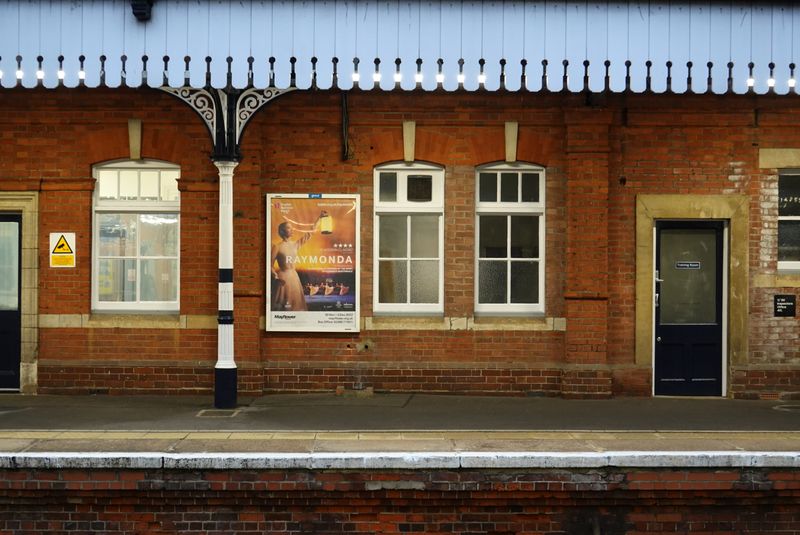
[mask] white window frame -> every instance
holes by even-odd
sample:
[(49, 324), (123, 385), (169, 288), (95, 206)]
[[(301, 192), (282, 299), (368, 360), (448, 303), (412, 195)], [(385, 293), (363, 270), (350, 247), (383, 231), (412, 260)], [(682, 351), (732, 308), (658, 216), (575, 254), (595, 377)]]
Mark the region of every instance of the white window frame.
[[(374, 168), (374, 205), (373, 228), (374, 235), (373, 244), (373, 311), (377, 314), (430, 315), (441, 315), (444, 311), (444, 193), (445, 172), (443, 167), (425, 163), (401, 163), (383, 164)], [(438, 253), (439, 267), (438, 279), (439, 285), (437, 303), (379, 303), (379, 263), (380, 215), (420, 215), (424, 214), (437, 215), (439, 219)], [(416, 174), (430, 174), (432, 178), (432, 200), (427, 202), (413, 202), (406, 199), (407, 190), (406, 186), (408, 176)], [(380, 201), (380, 174), (388, 172), (397, 173), (397, 201), (390, 202)], [(410, 268), (407, 272), (407, 288), (411, 291)], [(410, 231), (407, 235), (407, 255), (410, 255)]]
[[(545, 306), (546, 226), (546, 204), (545, 193), (546, 173), (544, 167), (523, 163), (499, 163), (477, 166), (475, 173), (475, 240), (474, 263), (474, 305), (476, 315), (537, 315), (545, 313)], [(539, 243), (538, 276), (539, 302), (530, 304), (508, 303), (479, 303), (479, 295), (480, 216), (498, 215), (505, 216), (520, 215), (537, 216), (539, 220)], [(497, 202), (480, 202), (480, 173), (498, 173), (498, 179), (501, 172), (515, 172), (519, 175), (518, 198), (521, 198), (521, 173), (539, 173), (538, 190), (539, 202), (500, 202), (501, 180), (497, 179)], [(507, 282), (507, 296), (509, 295), (511, 280), (509, 275)], [(510, 258), (506, 258), (507, 267), (512, 261)], [(507, 228), (507, 239), (510, 239), (510, 233)]]
[[(104, 199), (100, 199), (100, 173), (107, 170), (120, 171), (177, 171), (180, 180), (180, 167), (171, 163), (154, 160), (121, 160), (95, 165), (92, 169), (92, 176), (96, 181), (92, 199), (92, 217), (91, 302), (92, 310), (98, 312), (122, 312), (177, 313), (180, 307), (180, 227), (181, 223), (180, 202), (180, 192), (177, 201)], [(137, 301), (121, 302), (99, 301), (99, 228), (97, 218), (99, 214), (112, 214), (175, 213), (178, 218), (177, 255), (177, 292), (175, 301), (138, 301), (141, 290), (139, 261), (140, 255), (137, 242)]]
[[(800, 272), (800, 261), (782, 261), (778, 260), (777, 266), (779, 271), (796, 272)], [(793, 177), (797, 180), (800, 180), (800, 169), (786, 169), (780, 171), (778, 178), (778, 192), (780, 187), (780, 180), (786, 177)], [(780, 216), (780, 206), (778, 206), (778, 221), (800, 221), (800, 216)], [(778, 194), (778, 201), (780, 204), (779, 192)], [(776, 246), (776, 256), (777, 254), (777, 244)]]

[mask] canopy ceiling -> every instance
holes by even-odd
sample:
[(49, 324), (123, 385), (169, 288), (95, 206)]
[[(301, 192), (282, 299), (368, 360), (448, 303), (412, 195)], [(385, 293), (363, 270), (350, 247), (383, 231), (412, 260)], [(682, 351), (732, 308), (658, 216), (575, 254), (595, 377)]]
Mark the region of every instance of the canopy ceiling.
[(550, 90), (562, 90), (565, 79), (569, 91), (625, 91), (724, 92), (758, 92), (793, 93), (793, 67), (800, 44), (800, 7), (791, 2), (631, 2), (326, 0), (155, 0), (150, 21), (137, 21), (128, 0), (11, 0), (0, 3), (0, 87), (117, 86), (226, 87), (229, 75), (233, 87), (275, 87), (362, 89), (433, 89), (541, 90), (544, 82)]

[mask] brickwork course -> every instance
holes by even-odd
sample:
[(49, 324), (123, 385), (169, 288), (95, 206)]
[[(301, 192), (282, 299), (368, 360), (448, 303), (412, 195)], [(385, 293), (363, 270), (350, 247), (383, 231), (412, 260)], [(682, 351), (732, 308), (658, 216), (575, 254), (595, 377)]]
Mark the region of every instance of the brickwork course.
[[(254, 117), (247, 129), (234, 181), (235, 343), (240, 393), (313, 392), (372, 387), (377, 391), (469, 393), (576, 397), (649, 396), (652, 390), (652, 356), (636, 354), (636, 202), (639, 195), (744, 195), (748, 208), (745, 333), (728, 333), (746, 340), (746, 354), (726, 361), (729, 398), (791, 399), (800, 396), (800, 325), (796, 318), (773, 318), (772, 305), (775, 294), (796, 294), (800, 279), (777, 271), (777, 168), (760, 168), (759, 150), (800, 146), (796, 123), (800, 107), (792, 97), (742, 95), (587, 95), (559, 93), (457, 93), (429, 92), (349, 92), (349, 158), (342, 160), (342, 96), (336, 91), (295, 91), (276, 99)], [(191, 394), (212, 392), (216, 350), (218, 218), (217, 170), (209, 159), (209, 136), (196, 114), (175, 98), (152, 89), (6, 89), (0, 102), (0, 192), (38, 191), (38, 329), (35, 391), (40, 393)], [(129, 156), (127, 119), (142, 119), (142, 156), (181, 166), (180, 318), (190, 318), (187, 324), (144, 325), (141, 316), (122, 318), (118, 324), (104, 326), (90, 308), (93, 165)], [(275, 333), (263, 330), (266, 301), (265, 193), (360, 193), (361, 197), (361, 332), (357, 334)], [(419, 321), (379, 317), (373, 313), (373, 168), (403, 158), (402, 121), (416, 121), (416, 159), (445, 166), (444, 251), (444, 317)], [(504, 123), (519, 123), (517, 159), (546, 168), (545, 311), (543, 318), (488, 318), (475, 316), (475, 166), (505, 160)], [(48, 268), (48, 235), (57, 231), (76, 232), (77, 264), (75, 269)]]
[(720, 470), (676, 470), (504, 471), (484, 470), (417, 472), (398, 471), (365, 473), (348, 471), (104, 470), (43, 469), (0, 471), (0, 528), (9, 533), (57, 532), (62, 533), (409, 533), (523, 534), (566, 533), (692, 533), (713, 534), (756, 533), (797, 533), (800, 525), (800, 483), (797, 473), (762, 469)]

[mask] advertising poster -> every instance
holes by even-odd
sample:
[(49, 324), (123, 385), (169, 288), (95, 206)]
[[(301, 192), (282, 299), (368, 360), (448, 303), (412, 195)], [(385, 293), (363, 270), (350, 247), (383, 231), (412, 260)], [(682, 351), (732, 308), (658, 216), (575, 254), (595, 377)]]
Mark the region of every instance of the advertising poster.
[(360, 199), (358, 195), (288, 194), (268, 194), (267, 199), (267, 290), (266, 329), (270, 331), (316, 332), (359, 332), (359, 229)]

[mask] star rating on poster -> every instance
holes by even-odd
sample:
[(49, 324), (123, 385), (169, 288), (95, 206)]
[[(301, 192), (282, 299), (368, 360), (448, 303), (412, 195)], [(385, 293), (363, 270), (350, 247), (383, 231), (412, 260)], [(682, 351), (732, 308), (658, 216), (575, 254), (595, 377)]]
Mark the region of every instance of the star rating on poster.
[(343, 249), (348, 249), (353, 247), (352, 244), (339, 243), (335, 243), (333, 244), (334, 248)]

